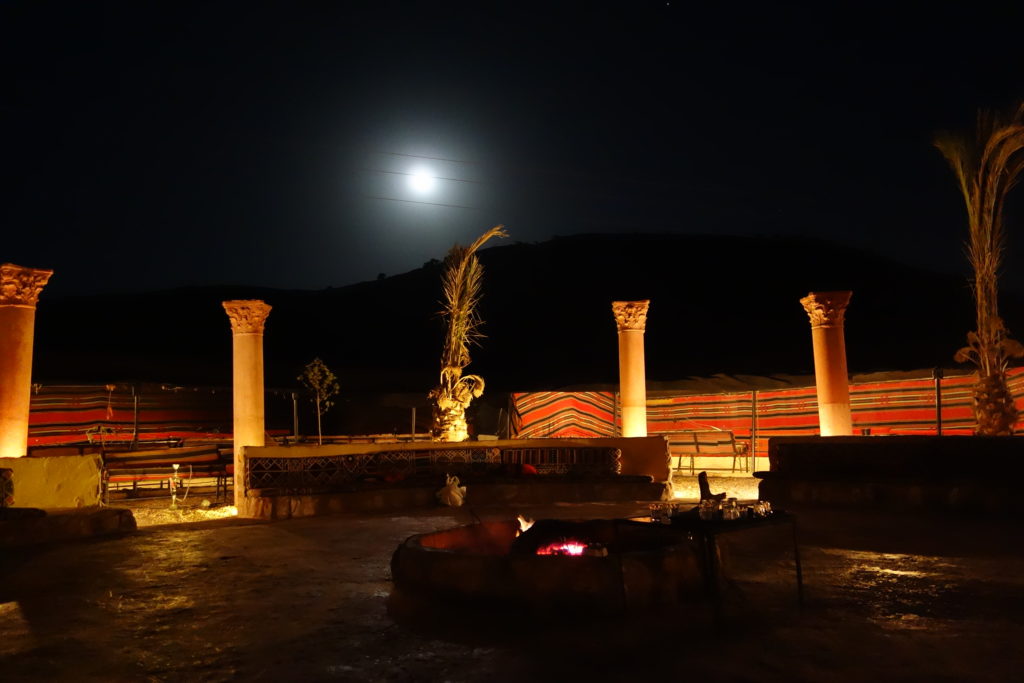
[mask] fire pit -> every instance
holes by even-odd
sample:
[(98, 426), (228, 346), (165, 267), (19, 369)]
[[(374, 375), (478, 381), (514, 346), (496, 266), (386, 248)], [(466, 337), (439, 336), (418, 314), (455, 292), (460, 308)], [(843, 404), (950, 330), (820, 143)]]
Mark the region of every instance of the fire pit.
[(397, 547), (391, 562), (393, 579), (398, 590), (439, 598), (544, 609), (572, 607), (589, 611), (614, 613), (674, 605), (701, 595), (703, 583), (699, 545), (679, 531), (666, 526), (623, 520), (597, 520), (583, 521), (541, 520), (523, 534), (517, 521), (489, 521), (411, 537)]

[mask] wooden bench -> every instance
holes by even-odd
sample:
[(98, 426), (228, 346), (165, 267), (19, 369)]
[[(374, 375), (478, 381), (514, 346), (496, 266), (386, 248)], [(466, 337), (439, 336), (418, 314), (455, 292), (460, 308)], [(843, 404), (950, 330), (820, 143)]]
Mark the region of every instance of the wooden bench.
[(216, 495), (226, 494), (228, 481), (231, 475), (232, 451), (213, 445), (153, 450), (108, 452), (102, 454), (103, 464), (102, 476), (104, 500), (108, 499), (110, 484), (131, 483), (133, 490), (142, 482), (164, 482), (174, 475), (174, 464), (179, 465), (178, 476), (183, 482), (201, 478), (214, 478), (216, 482)]
[[(732, 431), (701, 431), (679, 432), (665, 435), (669, 441), (670, 458), (678, 458), (675, 472), (683, 471), (683, 459), (688, 457), (691, 477), (695, 472), (695, 457), (731, 457), (731, 473), (736, 471), (737, 461), (741, 460), (744, 473), (749, 470), (749, 459), (748, 444), (737, 442)], [(728, 469), (726, 467), (701, 469), (722, 470)]]

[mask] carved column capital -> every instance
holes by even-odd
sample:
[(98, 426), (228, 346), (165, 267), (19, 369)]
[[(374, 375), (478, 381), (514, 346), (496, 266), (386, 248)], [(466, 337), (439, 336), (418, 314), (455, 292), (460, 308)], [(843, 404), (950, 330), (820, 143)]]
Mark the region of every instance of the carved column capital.
[(626, 331), (645, 331), (648, 311), (650, 300), (641, 300), (639, 301), (618, 301), (612, 302), (612, 307), (613, 313), (617, 326), (619, 332)]
[(24, 267), (9, 263), (0, 265), (0, 305), (35, 308), (39, 295), (53, 273), (53, 270), (36, 269)]
[(852, 291), (834, 291), (830, 292), (812, 292), (800, 300), (809, 317), (812, 328), (823, 327), (821, 328), (842, 327), (844, 323), (845, 312), (852, 295)]
[(233, 334), (263, 334), (265, 321), (270, 312), (272, 307), (261, 300), (232, 300), (221, 303), (230, 319)]

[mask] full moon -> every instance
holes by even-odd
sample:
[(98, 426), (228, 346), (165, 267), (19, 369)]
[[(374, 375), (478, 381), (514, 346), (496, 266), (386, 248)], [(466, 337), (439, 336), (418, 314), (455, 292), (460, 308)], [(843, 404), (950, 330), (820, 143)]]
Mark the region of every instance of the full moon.
[(412, 172), (409, 177), (409, 184), (412, 189), (418, 193), (423, 194), (430, 192), (433, 188), (435, 184), (435, 177), (428, 171), (423, 169), (419, 169)]

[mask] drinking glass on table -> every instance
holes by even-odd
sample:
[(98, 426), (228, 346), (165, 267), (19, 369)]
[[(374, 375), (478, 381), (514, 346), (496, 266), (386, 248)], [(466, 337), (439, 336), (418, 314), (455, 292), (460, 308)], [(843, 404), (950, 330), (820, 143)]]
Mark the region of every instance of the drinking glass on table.
[(649, 505), (650, 515), (650, 521), (656, 523), (661, 522), (661, 513), (662, 503), (652, 503)]

